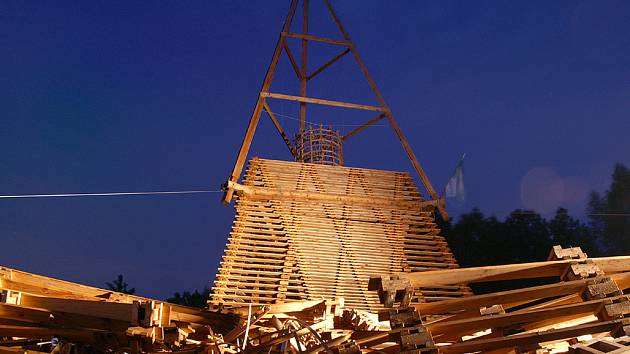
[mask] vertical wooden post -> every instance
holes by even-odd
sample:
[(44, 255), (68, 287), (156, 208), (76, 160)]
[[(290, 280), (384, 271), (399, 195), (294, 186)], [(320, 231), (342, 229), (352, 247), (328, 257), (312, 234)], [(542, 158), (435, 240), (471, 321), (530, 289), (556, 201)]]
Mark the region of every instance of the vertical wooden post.
[[(243, 169), (259, 120), (263, 108), (264, 98), (259, 94), (258, 98), (249, 122), (244, 139), (239, 150), (235, 164), (228, 180), (232, 182), (237, 182)], [(260, 91), (265, 92), (269, 91), (277, 65), (280, 56), (284, 45), (285, 37), (281, 34), (279, 37), (277, 44)], [(288, 14), (281, 33), (288, 33), (299, 0), (292, 0), (290, 6)], [(230, 187), (225, 193), (223, 197), (223, 202), (228, 204), (231, 200), (234, 192)]]
[[(308, 40), (302, 38), (301, 45), (301, 61), (300, 94), (302, 97), (306, 97), (307, 81), (308, 74), (307, 70), (308, 56)], [(303, 0), (303, 16), (302, 31), (304, 35), (308, 34), (308, 20), (309, 4), (309, 0)], [(300, 108), (299, 112), (300, 118), (300, 124), (299, 133), (302, 133), (304, 131), (306, 123), (306, 102), (300, 102)]]

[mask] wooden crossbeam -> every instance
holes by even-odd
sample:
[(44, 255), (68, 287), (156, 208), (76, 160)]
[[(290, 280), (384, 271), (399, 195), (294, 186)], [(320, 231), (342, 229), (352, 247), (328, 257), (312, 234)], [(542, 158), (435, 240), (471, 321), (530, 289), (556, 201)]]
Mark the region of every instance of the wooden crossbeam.
[(360, 126), (355, 128), (349, 132), (342, 136), (342, 141), (344, 141), (362, 131), (368, 127), (372, 125), (385, 118), (386, 118), (386, 114), (383, 113), (376, 117), (371, 119), (365, 123)]
[(315, 41), (332, 44), (339, 45), (350, 46), (353, 44), (349, 41), (345, 40), (333, 39), (322, 37), (312, 35), (297, 33), (286, 32), (282, 32), (282, 35), (286, 37), (295, 38), (301, 39), (309, 41)]
[(295, 58), (286, 42), (283, 42), (283, 47), (296, 74), (297, 78), (301, 80), (302, 78), (301, 70), (300, 69), (296, 62)]
[(288, 148), (291, 154), (295, 157), (296, 155), (295, 148), (286, 134), (283, 129), (280, 123), (275, 116), (275, 115), (270, 108), (266, 102), (263, 102), (263, 106), (268, 115), (272, 121), (278, 132), (281, 136), (283, 140)]
[(99, 334), (107, 335), (112, 332), (92, 329), (57, 328), (49, 328), (34, 326), (24, 326), (0, 325), (0, 332), (3, 336), (10, 337), (33, 338), (51, 338), (56, 336), (60, 336), (70, 340), (78, 341), (88, 343), (92, 343), (97, 341), (96, 335)]
[(385, 110), (381, 107), (368, 105), (351, 103), (345, 102), (314, 98), (297, 96), (284, 94), (275, 93), (267, 92), (261, 92), (260, 96), (264, 98), (271, 98), (291, 101), (295, 101), (303, 103), (311, 103), (315, 104), (331, 106), (365, 110), (376, 111), (381, 111)]
[(393, 198), (387, 198), (371, 196), (367, 197), (354, 196), (350, 196), (342, 194), (311, 192), (271, 189), (271, 188), (242, 185), (234, 182), (229, 182), (228, 187), (247, 196), (250, 199), (257, 200), (264, 200), (268, 199), (281, 200), (311, 201), (328, 202), (350, 205), (365, 205), (393, 207), (415, 210), (421, 210), (425, 208), (436, 206), (437, 201), (417, 201), (397, 200)]
[(347, 48), (328, 61), (320, 66), (319, 68), (314, 71), (309, 75), (308, 74), (307, 80), (310, 80), (327, 68), (336, 62), (350, 52), (350, 49)]

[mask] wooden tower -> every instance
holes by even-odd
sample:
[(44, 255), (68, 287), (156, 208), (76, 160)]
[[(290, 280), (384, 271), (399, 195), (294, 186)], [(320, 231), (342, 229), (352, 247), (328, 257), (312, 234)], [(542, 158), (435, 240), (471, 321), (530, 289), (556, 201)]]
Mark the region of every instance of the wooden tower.
[[(236, 194), (236, 214), (229, 240), (216, 278), (211, 304), (230, 307), (250, 304), (268, 304), (299, 300), (344, 298), (346, 305), (357, 309), (374, 310), (380, 307), (376, 294), (367, 291), (367, 282), (371, 275), (440, 269), (457, 268), (457, 264), (434, 220), (434, 210), (448, 220), (444, 204), (437, 194), (329, 0), (322, 0), (342, 37), (338, 39), (326, 38), (309, 33), (309, 0), (293, 0), (280, 35), (233, 169), (225, 186), (224, 202), (229, 203)], [(398, 138), (427, 194), (423, 198), (410, 173), (344, 167), (343, 142), (383, 119), (387, 121)], [(379, 105), (366, 105), (307, 96), (307, 83), (347, 54), (352, 55)], [(270, 118), (295, 161), (284, 161), (252, 158), (239, 184), (254, 135), (263, 111)], [(307, 105), (333, 106), (370, 112), (377, 114), (363, 124), (343, 134), (332, 127), (306, 125)], [(293, 95), (269, 91), (282, 53), (287, 55), (299, 81), (300, 95)], [(292, 101), (299, 105), (299, 128), (292, 140), (285, 131), (270, 106), (273, 100)], [(469, 294), (469, 290), (461, 285), (416, 289), (414, 301), (423, 302), (440, 300)], [(313, 71), (307, 70), (309, 45), (313, 41), (340, 46), (339, 53)], [(302, 17), (301, 33), (291, 32), (291, 25), (299, 7)], [(300, 41), (299, 64), (288, 45), (289, 40)]]

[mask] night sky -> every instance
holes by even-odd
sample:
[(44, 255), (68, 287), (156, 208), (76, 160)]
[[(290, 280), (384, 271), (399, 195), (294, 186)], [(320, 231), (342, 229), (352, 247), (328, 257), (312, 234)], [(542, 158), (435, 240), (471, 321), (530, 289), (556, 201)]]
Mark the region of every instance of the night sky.
[[(229, 174), (288, 7), (288, 1), (48, 2), (0, 1), (0, 194), (10, 194), (218, 189)], [(501, 218), (515, 208), (532, 208), (548, 217), (559, 206), (566, 206), (572, 215), (582, 218), (589, 190), (605, 191), (615, 162), (630, 163), (630, 1), (341, 1), (333, 3), (436, 188), (442, 190), (462, 153), (467, 153), (464, 172), (467, 195), (464, 205), (448, 206), (453, 216), (477, 206)], [(99, 286), (121, 274), (143, 295), (164, 298), (176, 291), (199, 289), (211, 283), (231, 225), (234, 207), (221, 205), (219, 193), (193, 195), (39, 199), (0, 199), (0, 265)], [(410, 171), (411, 166), (389, 127), (379, 124), (347, 143), (345, 152), (347, 165)], [(308, 96), (372, 104), (376, 103), (349, 55), (314, 80)], [(308, 122), (334, 124), (344, 132), (373, 117), (373, 113), (312, 108)], [(286, 160), (290, 155), (264, 115), (251, 154)], [(312, 1), (312, 33), (341, 38), (319, 0)], [(296, 94), (296, 82), (285, 55), (271, 90)], [(296, 104), (274, 101), (270, 104), (290, 132), (295, 130)], [(310, 71), (339, 51), (338, 47), (313, 43)]]

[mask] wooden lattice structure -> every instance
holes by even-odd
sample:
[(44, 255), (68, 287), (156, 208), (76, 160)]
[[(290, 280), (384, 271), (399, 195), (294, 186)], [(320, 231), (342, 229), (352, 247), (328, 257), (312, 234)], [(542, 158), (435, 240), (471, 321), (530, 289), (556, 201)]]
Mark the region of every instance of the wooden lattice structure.
[[(309, 16), (309, 0), (293, 0), (280, 35), (233, 169), (225, 186), (224, 202), (229, 203), (237, 193), (236, 216), (230, 238), (217, 275), (211, 303), (216, 306), (236, 307), (251, 304), (276, 304), (290, 301), (343, 298), (347, 306), (358, 309), (375, 310), (380, 307), (376, 294), (366, 291), (370, 275), (457, 268), (457, 264), (434, 221), (434, 211), (438, 211), (444, 219), (448, 219), (444, 204), (437, 194), (329, 0), (323, 2), (342, 39), (319, 37), (308, 32)], [(409, 173), (345, 167), (343, 142), (382, 120), (386, 120), (401, 143), (426, 193), (424, 198)], [(307, 83), (350, 53), (373, 93), (378, 105), (360, 104), (307, 96)], [(295, 162), (258, 159), (251, 159), (242, 183), (239, 182), (256, 129), (263, 111), (268, 115), (286, 145)], [(307, 124), (307, 105), (331, 106), (378, 113), (364, 123), (344, 133), (331, 126)], [(299, 81), (299, 95), (271, 91), (271, 86), (281, 55), (285, 53)], [(299, 105), (299, 128), (292, 139), (279, 122), (270, 105), (275, 100), (291, 101)], [(464, 285), (419, 288), (414, 296), (414, 302), (428, 302), (460, 297), (471, 292)], [(341, 52), (312, 71), (308, 69), (308, 55), (311, 43), (322, 43), (341, 47)], [(297, 11), (301, 11), (301, 34), (290, 31)], [(299, 63), (290, 48), (289, 40), (298, 40), (300, 45)]]
[(310, 127), (304, 130), (296, 136), (295, 142), (296, 152), (296, 161), (310, 163), (330, 165), (344, 165), (343, 154), (343, 144), (342, 137), (339, 131), (321, 126), (317, 127)]
[[(408, 173), (261, 159), (255, 157), (249, 164), (243, 186), (236, 186), (239, 197), (236, 207), (237, 213), (229, 242), (215, 284), (212, 303), (239, 307), (245, 303), (267, 304), (296, 300), (306, 300), (344, 298), (346, 306), (373, 311), (380, 307), (376, 293), (367, 291), (369, 276), (376, 274), (456, 268), (457, 264), (438, 228), (429, 209), (432, 205), (423, 202), (411, 177)], [(421, 302), (442, 300), (469, 294), (469, 289), (458, 285), (419, 289), (415, 300)]]
[[(444, 219), (448, 221), (448, 215), (443, 204), (438, 203), (439, 197), (374, 80), (368, 70), (356, 47), (332, 6), (330, 0), (323, 0), (324, 5), (341, 36), (341, 39), (322, 37), (309, 33), (309, 0), (291, 0), (288, 13), (281, 31), (248, 125), (243, 141), (237, 155), (234, 166), (226, 184), (226, 192), (222, 200), (228, 204), (232, 199), (235, 190), (232, 185), (240, 179), (257, 128), (263, 111), (268, 115), (295, 161), (331, 164), (343, 164), (342, 143), (378, 122), (386, 120), (399, 140), (427, 194), (427, 198), (435, 202), (435, 206)], [(362, 104), (307, 96), (308, 83), (315, 78), (319, 78), (325, 70), (349, 54), (351, 55), (379, 105)], [(329, 139), (338, 133), (333, 129), (307, 129), (307, 105), (315, 105), (350, 109), (369, 112), (377, 112), (377, 116), (373, 117), (337, 138)], [(297, 138), (294, 145), (280, 123), (271, 107), (271, 102), (276, 100), (294, 102), (299, 105), (299, 129), (296, 134)], [(281, 56), (285, 53), (299, 82), (299, 95), (270, 91)], [(337, 46), (342, 49), (339, 53), (312, 71), (308, 67), (310, 46), (317, 43)], [(300, 2), (301, 6), (301, 34), (291, 30)], [(299, 41), (300, 45), (299, 63), (291, 48), (289, 40)], [(343, 83), (331, 81), (331, 85), (338, 85)], [(318, 131), (326, 135), (319, 134), (309, 135)], [(304, 155), (311, 154), (313, 159)]]

